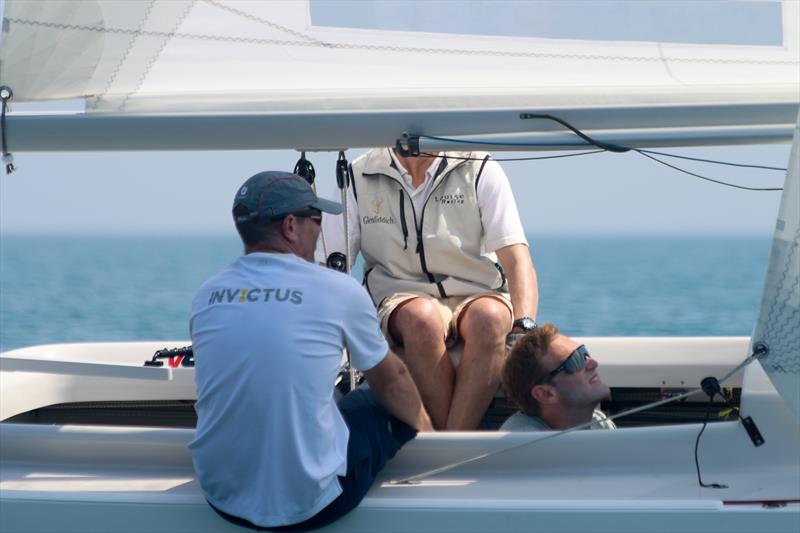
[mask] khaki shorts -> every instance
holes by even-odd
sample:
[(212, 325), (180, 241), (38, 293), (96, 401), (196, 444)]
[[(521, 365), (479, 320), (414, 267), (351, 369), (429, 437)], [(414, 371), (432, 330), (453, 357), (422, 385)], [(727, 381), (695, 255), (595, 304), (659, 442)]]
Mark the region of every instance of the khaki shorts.
[(492, 297), (506, 304), (513, 317), (513, 309), (511, 301), (501, 293), (491, 292), (486, 292), (469, 296), (455, 296), (438, 299), (426, 294), (416, 293), (396, 293), (384, 299), (377, 311), (381, 329), (389, 344), (393, 349), (401, 345), (389, 333), (388, 327), (390, 315), (401, 305), (409, 300), (420, 297), (427, 298), (436, 303), (442, 318), (442, 322), (445, 326), (443, 333), (446, 345), (449, 349), (459, 342), (458, 325), (461, 313), (470, 303), (481, 297)]

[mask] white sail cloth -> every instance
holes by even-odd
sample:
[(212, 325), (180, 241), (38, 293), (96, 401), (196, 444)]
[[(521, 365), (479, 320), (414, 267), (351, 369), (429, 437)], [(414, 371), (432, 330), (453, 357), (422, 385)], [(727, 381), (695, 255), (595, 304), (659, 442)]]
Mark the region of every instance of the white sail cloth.
[[(362, 20), (374, 7), (371, 2), (337, 3), (294, 1), (175, 0), (165, 1), (131, 0), (5, 0), (0, 80), (13, 89), (16, 101), (87, 98), (87, 112), (256, 112), (417, 109), (450, 110), (625, 104), (729, 104), (798, 101), (800, 70), (800, 3), (788, 0), (781, 4), (777, 44), (758, 45), (566, 39), (501, 34), (503, 12), (519, 16), (519, 3), (505, 3), (459, 2), (458, 17), (480, 22), (480, 33), (411, 31), (423, 8), (400, 1), (390, 15), (399, 29), (381, 29), (380, 20), (372, 20), (374, 27), (348, 27), (314, 24), (325, 7), (356, 10)], [(535, 2), (525, 12), (532, 20), (546, 12), (547, 2)], [(615, 2), (623, 15), (634, 3)]]
[(800, 423), (800, 116), (798, 116), (788, 170), (782, 195), (759, 314), (753, 336), (753, 343), (764, 342), (768, 345), (769, 355), (760, 361), (771, 381)]

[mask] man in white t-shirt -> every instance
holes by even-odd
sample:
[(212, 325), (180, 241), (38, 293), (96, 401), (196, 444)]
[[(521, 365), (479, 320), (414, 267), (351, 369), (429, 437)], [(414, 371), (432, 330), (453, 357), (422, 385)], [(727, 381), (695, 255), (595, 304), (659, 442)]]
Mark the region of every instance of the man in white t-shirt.
[[(352, 509), (361, 501), (381, 467), (417, 432), (433, 429), (405, 365), (389, 352), (368, 294), (350, 277), (319, 266), (312, 261), (323, 213), (340, 213), (342, 205), (318, 198), (308, 183), (294, 174), (264, 171), (248, 179), (234, 198), (233, 218), (244, 245), (245, 254), (198, 289), (192, 305), (191, 334), (195, 359), (198, 422), (196, 435), (189, 445), (200, 484), (209, 503), (225, 518), (244, 527), (310, 530), (326, 525)], [(354, 365), (363, 370), (371, 388), (351, 392), (336, 405), (333, 387), (345, 346)]]
[(585, 346), (564, 335), (553, 324), (545, 324), (532, 331), (518, 337), (512, 348), (503, 369), (503, 383), (507, 394), (521, 409), (513, 415), (499, 428), (504, 431), (563, 430), (582, 425), (595, 429), (613, 429), (617, 426), (598, 409), (600, 401), (610, 396), (610, 389), (602, 380), (597, 370), (599, 364), (589, 353)]
[[(343, 217), (326, 217), (317, 258), (322, 260), (337, 252), (346, 254), (352, 263), (360, 251), (364, 258), (364, 284), (377, 307), (382, 329), (393, 348), (408, 366), (437, 429), (475, 430), (499, 385), (507, 333), (528, 331), (534, 327), (538, 301), (536, 274), (510, 186), (502, 168), (485, 153), (455, 152), (405, 158), (389, 147), (369, 151), (352, 162), (354, 180), (347, 197), (350, 250), (345, 250)], [(463, 340), (463, 350), (457, 368), (448, 355), (448, 349)]]

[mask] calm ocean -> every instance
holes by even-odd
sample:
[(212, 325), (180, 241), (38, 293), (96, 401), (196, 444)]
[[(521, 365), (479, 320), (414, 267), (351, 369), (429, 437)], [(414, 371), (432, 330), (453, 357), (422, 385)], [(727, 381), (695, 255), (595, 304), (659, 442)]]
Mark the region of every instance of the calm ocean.
[[(241, 249), (237, 236), (112, 236), (5, 236), (0, 237), (0, 351), (36, 344), (63, 342), (188, 339), (189, 306), (193, 293), (204, 280), (237, 257)], [(771, 243), (770, 236), (722, 237), (563, 237), (531, 235), (530, 239), (539, 278), (540, 296), (539, 320), (555, 322), (566, 333), (577, 336), (594, 335), (750, 335), (755, 320)]]

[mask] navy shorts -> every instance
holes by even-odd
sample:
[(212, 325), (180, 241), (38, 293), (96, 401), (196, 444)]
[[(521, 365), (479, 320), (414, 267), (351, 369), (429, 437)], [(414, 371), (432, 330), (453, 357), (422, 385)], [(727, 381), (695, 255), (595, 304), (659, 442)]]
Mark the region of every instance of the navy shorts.
[(214, 508), (217, 513), (234, 524), (254, 530), (265, 531), (306, 531), (320, 528), (333, 522), (355, 508), (365, 496), (380, 471), (404, 444), (416, 436), (416, 430), (388, 413), (378, 402), (371, 390), (361, 387), (349, 393), (339, 401), (338, 407), (350, 431), (347, 450), (347, 471), (345, 477), (339, 476), (342, 493), (331, 503), (310, 519), (293, 525), (265, 528), (257, 526), (248, 521), (228, 514)]

